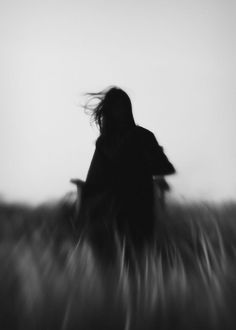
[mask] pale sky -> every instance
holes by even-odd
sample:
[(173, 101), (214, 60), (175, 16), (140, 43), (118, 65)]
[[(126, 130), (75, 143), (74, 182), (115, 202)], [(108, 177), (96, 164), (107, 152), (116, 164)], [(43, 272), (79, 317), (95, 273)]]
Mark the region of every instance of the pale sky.
[(126, 90), (131, 97), (136, 123), (153, 131), (158, 141), (164, 148), (168, 157), (176, 167), (178, 174), (169, 178), (175, 195), (189, 198), (221, 200), (236, 197), (236, 129), (235, 95), (236, 85), (235, 73), (236, 43), (235, 39), (236, 23), (236, 2), (232, 0), (105, 0), (27, 0), (0, 0), (0, 39), (1, 43), (0, 62), (0, 156), (0, 195), (9, 200), (38, 202), (62, 196), (73, 188), (69, 181), (71, 177), (85, 179), (94, 149), (97, 129), (89, 125), (89, 117), (85, 115), (80, 105), (85, 100), (82, 93), (98, 91), (110, 85), (117, 85)]

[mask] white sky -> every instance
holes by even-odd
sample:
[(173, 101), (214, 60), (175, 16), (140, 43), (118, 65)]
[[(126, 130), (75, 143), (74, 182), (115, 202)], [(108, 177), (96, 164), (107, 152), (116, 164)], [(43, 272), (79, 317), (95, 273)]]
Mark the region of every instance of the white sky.
[(118, 1), (110, 0), (54, 0), (0, 0), (0, 39), (1, 43), (0, 62), (0, 192), (3, 197), (13, 200), (40, 201), (63, 195), (72, 188), (69, 182), (71, 177), (85, 178), (92, 156), (97, 130), (89, 125), (89, 119), (78, 105), (84, 101), (82, 93), (100, 90), (114, 83), (125, 89), (131, 97), (135, 119), (138, 124), (152, 130), (177, 169), (178, 175), (170, 178), (175, 194), (192, 198), (223, 199), (236, 197), (236, 129), (235, 65), (236, 51), (235, 33), (236, 29), (236, 4), (234, 0), (122, 0)]

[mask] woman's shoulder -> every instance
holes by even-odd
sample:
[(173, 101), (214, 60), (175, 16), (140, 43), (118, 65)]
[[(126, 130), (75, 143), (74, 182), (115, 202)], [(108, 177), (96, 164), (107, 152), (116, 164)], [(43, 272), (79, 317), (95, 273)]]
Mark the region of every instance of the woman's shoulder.
[(146, 128), (142, 127), (144, 126), (136, 125), (136, 131), (142, 134), (150, 134), (148, 135), (153, 134), (151, 131)]
[(135, 147), (135, 145), (138, 149), (141, 148), (145, 149), (149, 148), (157, 143), (154, 133), (146, 128), (142, 127), (143, 126), (136, 125), (136, 126), (133, 130), (133, 132), (130, 137), (128, 142), (129, 146)]
[[(154, 141), (155, 137), (153, 133), (149, 130), (141, 126), (137, 125), (133, 127), (127, 132), (126, 133), (121, 140), (121, 144), (115, 147), (129, 147), (137, 145), (139, 146), (144, 145), (145, 147), (148, 143), (148, 145)], [(114, 149), (114, 151), (113, 149), (114, 153), (117, 148), (112, 147), (112, 145), (110, 142), (110, 140), (103, 136), (99, 136), (96, 141), (96, 147), (99, 149), (105, 149), (110, 146)]]
[(136, 125), (135, 130), (137, 136), (143, 139), (152, 139), (154, 137), (154, 133), (146, 128), (142, 127), (143, 126)]

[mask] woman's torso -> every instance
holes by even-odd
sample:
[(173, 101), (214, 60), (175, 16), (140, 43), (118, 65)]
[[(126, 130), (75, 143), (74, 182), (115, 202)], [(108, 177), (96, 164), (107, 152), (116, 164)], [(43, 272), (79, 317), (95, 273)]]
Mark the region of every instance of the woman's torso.
[(100, 222), (102, 219), (110, 223), (111, 218), (115, 217), (120, 225), (124, 227), (128, 224), (136, 230), (137, 228), (141, 232), (147, 230), (151, 231), (153, 224), (153, 188), (152, 175), (155, 174), (173, 172), (173, 167), (169, 162), (162, 149), (158, 144), (152, 132), (140, 126), (135, 126), (127, 131), (117, 140), (111, 140), (103, 136), (99, 137), (96, 142), (96, 147), (87, 176), (82, 199), (82, 208), (88, 216), (86, 221), (90, 223)]

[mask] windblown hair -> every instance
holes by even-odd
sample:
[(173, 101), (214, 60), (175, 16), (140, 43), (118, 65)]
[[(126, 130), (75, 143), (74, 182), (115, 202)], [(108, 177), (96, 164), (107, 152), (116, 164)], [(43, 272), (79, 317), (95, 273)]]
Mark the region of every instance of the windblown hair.
[(125, 91), (117, 87), (110, 87), (106, 89), (97, 93), (88, 93), (86, 94), (89, 98), (84, 107), (86, 113), (90, 114), (93, 122), (99, 127), (100, 133), (102, 135), (109, 136), (118, 133), (118, 134), (126, 130), (135, 125), (135, 122), (133, 117), (131, 100)]

